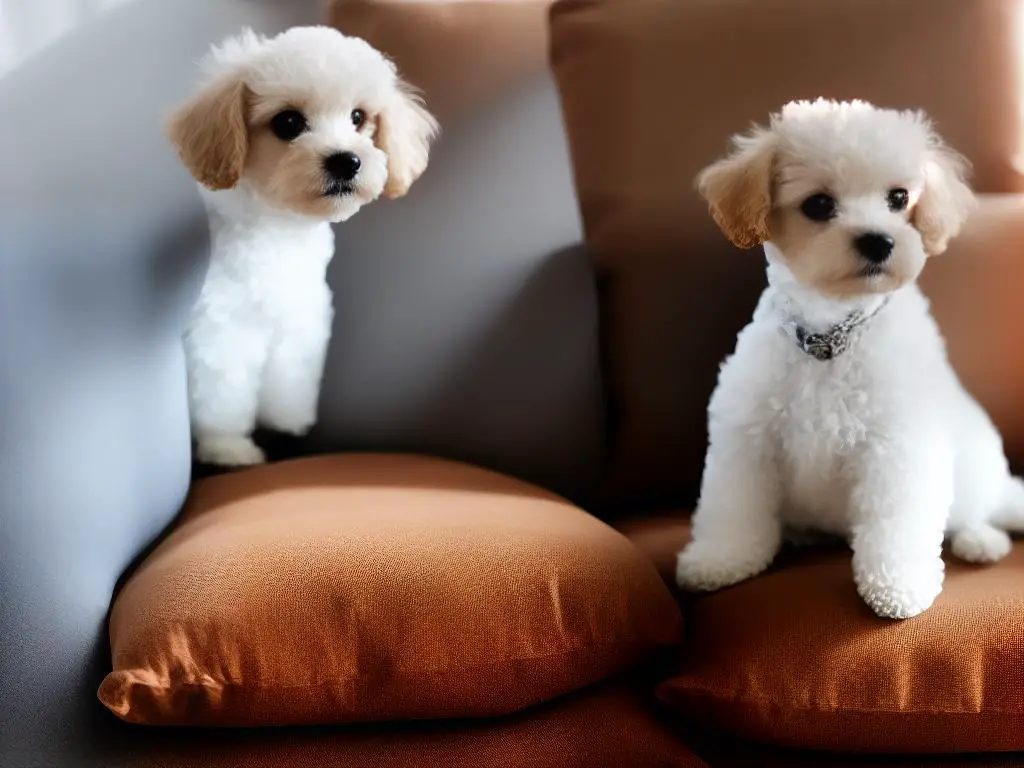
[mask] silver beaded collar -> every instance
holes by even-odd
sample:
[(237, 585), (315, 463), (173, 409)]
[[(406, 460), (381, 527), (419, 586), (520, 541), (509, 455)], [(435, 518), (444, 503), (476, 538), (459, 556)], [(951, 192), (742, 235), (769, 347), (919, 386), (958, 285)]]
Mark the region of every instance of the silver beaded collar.
[(792, 340), (803, 352), (820, 361), (829, 361), (840, 355), (849, 349), (857, 331), (880, 312), (889, 302), (891, 296), (886, 296), (881, 303), (870, 312), (856, 311), (821, 333), (810, 333), (795, 319), (783, 321), (782, 328)]

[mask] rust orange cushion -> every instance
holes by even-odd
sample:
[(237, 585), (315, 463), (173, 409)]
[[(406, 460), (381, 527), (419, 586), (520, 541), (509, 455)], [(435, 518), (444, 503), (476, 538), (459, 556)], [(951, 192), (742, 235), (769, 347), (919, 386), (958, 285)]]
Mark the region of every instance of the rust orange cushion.
[[(677, 730), (650, 696), (650, 689), (634, 678), (610, 680), (517, 713), (500, 718), (443, 720), (351, 727), (191, 730), (185, 739), (177, 729), (147, 729), (145, 768), (708, 768), (681, 740)], [(965, 768), (945, 765), (939, 768)]]
[(926, 753), (1024, 751), (1024, 544), (1018, 543), (1007, 560), (990, 567), (971, 567), (950, 559), (944, 590), (934, 606), (919, 617), (898, 623), (877, 618), (861, 603), (851, 580), (849, 554), (825, 551), (789, 556), (776, 570), (744, 584), (694, 601), (687, 626), (687, 652), (679, 675), (661, 686), (659, 696), (684, 714), (726, 732), (782, 746), (845, 752)]
[(113, 668), (98, 692), (107, 708), (129, 722), (152, 724), (271, 725), (486, 716), (511, 712), (590, 684), (640, 661), (656, 647), (677, 642), (681, 631), (680, 612), (651, 563), (623, 536), (557, 496), (505, 476), (457, 463), (423, 457), (363, 454), (303, 459), (205, 479), (198, 483), (178, 525), (132, 575), (113, 604), (110, 622)]

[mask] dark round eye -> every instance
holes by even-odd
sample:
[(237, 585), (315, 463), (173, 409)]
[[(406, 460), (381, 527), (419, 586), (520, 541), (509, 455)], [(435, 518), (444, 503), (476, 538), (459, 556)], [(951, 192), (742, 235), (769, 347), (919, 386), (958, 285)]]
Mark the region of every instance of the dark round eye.
[(824, 193), (819, 193), (809, 197), (803, 201), (800, 207), (801, 211), (808, 219), (818, 222), (825, 222), (830, 220), (836, 216), (836, 200), (831, 196)]
[(902, 188), (894, 188), (888, 192), (887, 197), (888, 205), (891, 211), (898, 212), (906, 209), (909, 202), (909, 194), (907, 190)]
[(309, 127), (306, 118), (297, 110), (289, 109), (281, 112), (274, 116), (270, 123), (270, 127), (275, 136), (282, 141), (287, 142), (293, 141), (306, 131)]
[(360, 109), (354, 109), (351, 114), (351, 120), (354, 126), (358, 129), (366, 122), (366, 115), (364, 111)]

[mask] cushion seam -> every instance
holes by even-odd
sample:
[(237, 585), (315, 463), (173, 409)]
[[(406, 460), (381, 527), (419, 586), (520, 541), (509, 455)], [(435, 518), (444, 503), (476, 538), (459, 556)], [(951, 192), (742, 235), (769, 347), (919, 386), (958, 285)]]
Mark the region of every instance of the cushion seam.
[[(351, 683), (365, 678), (364, 675), (322, 678), (308, 683), (269, 683), (249, 682), (242, 680), (228, 680), (209, 682), (194, 680), (170, 683), (148, 683), (137, 678), (135, 671), (146, 667), (133, 667), (129, 669), (113, 669), (110, 674), (131, 677), (130, 684), (154, 690), (169, 690), (182, 687), (203, 688), (213, 689), (220, 688), (298, 689), (328, 684)], [(470, 666), (451, 667), (437, 670), (417, 670), (410, 676), (431, 676), (438, 677), (450, 674), (454, 671), (479, 670), (514, 663), (537, 661), (552, 659), (559, 657), (580, 656), (591, 650), (618, 647), (635, 648), (647, 645), (635, 640), (597, 643), (560, 652), (498, 661)], [(677, 643), (655, 642), (652, 647), (672, 647)]]

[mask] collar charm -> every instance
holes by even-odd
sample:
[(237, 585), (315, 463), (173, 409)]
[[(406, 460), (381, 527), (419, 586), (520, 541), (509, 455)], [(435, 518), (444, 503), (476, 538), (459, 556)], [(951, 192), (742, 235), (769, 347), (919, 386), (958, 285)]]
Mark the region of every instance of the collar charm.
[(860, 311), (853, 312), (843, 320), (821, 333), (810, 333), (795, 319), (783, 323), (783, 328), (787, 334), (803, 352), (820, 361), (827, 362), (837, 357), (849, 349), (855, 333), (887, 305), (891, 297), (887, 296), (872, 312), (866, 314)]

